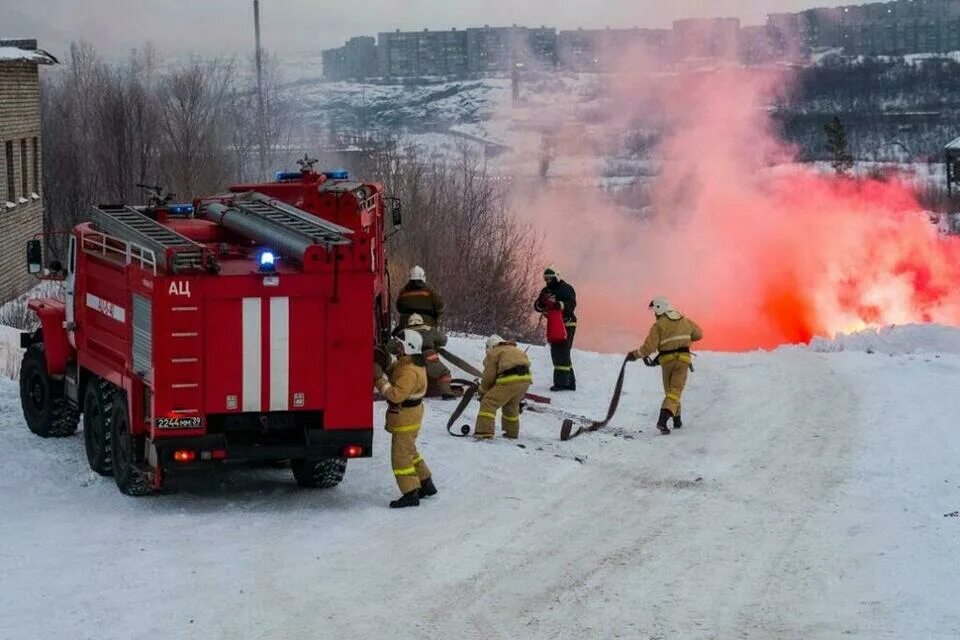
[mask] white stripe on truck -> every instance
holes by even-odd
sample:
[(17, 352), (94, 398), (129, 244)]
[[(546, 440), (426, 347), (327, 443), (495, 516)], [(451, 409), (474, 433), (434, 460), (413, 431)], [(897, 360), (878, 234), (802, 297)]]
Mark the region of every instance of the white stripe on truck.
[(242, 411), (260, 411), (261, 405), (261, 345), (262, 337), (261, 298), (243, 298), (242, 303)]
[(290, 340), (289, 297), (271, 297), (270, 303), (270, 411), (285, 411), (289, 409), (289, 364)]

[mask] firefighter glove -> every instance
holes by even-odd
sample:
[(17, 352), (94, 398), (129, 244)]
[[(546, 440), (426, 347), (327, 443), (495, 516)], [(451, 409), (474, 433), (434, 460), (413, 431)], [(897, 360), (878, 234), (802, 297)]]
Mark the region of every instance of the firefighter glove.
[(626, 354), (626, 361), (631, 362), (635, 362), (638, 358), (638, 356), (636, 352), (632, 351)]

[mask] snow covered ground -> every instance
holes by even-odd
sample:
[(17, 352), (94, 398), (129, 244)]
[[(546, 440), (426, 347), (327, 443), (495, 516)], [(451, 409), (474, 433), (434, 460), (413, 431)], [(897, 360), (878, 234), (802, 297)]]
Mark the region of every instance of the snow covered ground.
[[(451, 403), (429, 402), (421, 444), (441, 492), (416, 509), (388, 510), (385, 503), (397, 493), (389, 469), (387, 435), (377, 431), (375, 459), (351, 462), (343, 485), (331, 491), (299, 491), (285, 469), (234, 470), (183, 485), (176, 495), (130, 499), (87, 469), (80, 436), (47, 442), (30, 435), (22, 421), (15, 382), (0, 381), (0, 639), (251, 638), (452, 638), (905, 639), (945, 640), (960, 637), (960, 454), (956, 417), (960, 416), (960, 331), (926, 327), (911, 329), (910, 345), (929, 344), (927, 349), (880, 349), (849, 341), (837, 353), (795, 348), (766, 353), (702, 354), (685, 399), (686, 428), (665, 438), (651, 428), (660, 403), (658, 374), (636, 364), (630, 368), (621, 408), (611, 428), (561, 444), (557, 416), (525, 413), (519, 445), (501, 439), (483, 444), (449, 437), (443, 428)], [(617, 356), (576, 353), (580, 392), (555, 397), (556, 408), (597, 417), (603, 415), (620, 362)], [(536, 391), (546, 392), (549, 355), (534, 346)], [(476, 362), (481, 356), (481, 342), (458, 338), (450, 350)]]

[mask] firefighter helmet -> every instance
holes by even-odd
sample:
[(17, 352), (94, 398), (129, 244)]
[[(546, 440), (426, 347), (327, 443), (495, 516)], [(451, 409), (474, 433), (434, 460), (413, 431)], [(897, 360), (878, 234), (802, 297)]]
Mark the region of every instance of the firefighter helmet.
[(421, 334), (418, 332), (407, 329), (403, 331), (403, 333), (401, 341), (404, 348), (405, 355), (420, 355), (422, 352), (422, 346), (423, 340)]
[(544, 280), (557, 279), (559, 280), (560, 276), (559, 270), (555, 266), (551, 265), (544, 269), (543, 276)]
[(504, 342), (504, 339), (498, 335), (492, 334), (486, 341), (486, 349), (489, 350)]
[(424, 325), (424, 321), (422, 315), (415, 313), (410, 315), (408, 319), (407, 326), (409, 327), (420, 326)]
[(410, 281), (426, 281), (426, 276), (425, 272), (423, 268), (419, 266), (414, 266), (410, 271)]
[(676, 311), (670, 302), (666, 297), (661, 296), (653, 299), (649, 304), (649, 308), (652, 309), (657, 317), (665, 315), (670, 319), (677, 320), (683, 316), (680, 313)]

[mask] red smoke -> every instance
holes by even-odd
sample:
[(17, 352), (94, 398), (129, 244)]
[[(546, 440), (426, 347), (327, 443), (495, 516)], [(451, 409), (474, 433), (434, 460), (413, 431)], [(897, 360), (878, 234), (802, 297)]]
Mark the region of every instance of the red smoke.
[(516, 207), (545, 233), (547, 259), (557, 264), (577, 288), (581, 314), (578, 344), (586, 349), (625, 350), (640, 341), (653, 317), (646, 304), (655, 295), (665, 295), (705, 328), (704, 348), (723, 350), (766, 348), (878, 325), (924, 322), (960, 324), (960, 241), (939, 236), (905, 181), (840, 178), (791, 163), (792, 150), (773, 135), (767, 106), (784, 79), (777, 74), (734, 68), (703, 73), (676, 74), (655, 79), (650, 75), (617, 76), (609, 90), (604, 130), (642, 122), (667, 133), (654, 155), (662, 159), (662, 168), (650, 186), (653, 212), (649, 217), (616, 206), (605, 192), (555, 180), (516, 190)]

